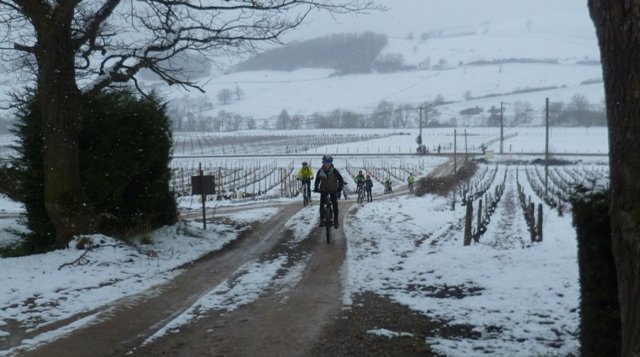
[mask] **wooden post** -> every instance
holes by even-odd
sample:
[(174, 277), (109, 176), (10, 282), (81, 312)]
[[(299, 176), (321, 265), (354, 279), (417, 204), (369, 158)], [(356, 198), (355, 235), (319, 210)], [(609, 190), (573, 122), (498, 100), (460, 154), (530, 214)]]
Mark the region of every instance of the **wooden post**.
[(180, 168), (180, 172), (181, 190), (181, 195), (184, 195), (186, 191), (185, 187), (184, 178), (184, 171), (182, 167)]
[(530, 203), (528, 211), (528, 214), (530, 222), (531, 242), (535, 242), (536, 240), (535, 218), (535, 205), (534, 203)]
[(467, 133), (465, 128), (464, 130), (465, 146), (465, 163), (468, 159), (468, 154), (467, 137)]
[(542, 221), (543, 215), (543, 205), (540, 203), (538, 206), (538, 216), (536, 232), (537, 230), (537, 241), (542, 242), (543, 238), (543, 225)]
[(472, 200), (467, 200), (466, 214), (465, 221), (464, 242), (464, 246), (467, 246), (471, 244), (472, 234), (471, 232), (472, 218), (473, 213)]
[(200, 178), (201, 194), (202, 208), (203, 226), (203, 230), (206, 230), (206, 206), (205, 208), (206, 198), (204, 181), (204, 177), (202, 167), (202, 163), (199, 163), (199, 172)]
[[(477, 224), (477, 229), (478, 235), (481, 230), (482, 220), (482, 211), (483, 203), (482, 199), (479, 199), (478, 205)], [(477, 241), (479, 238), (479, 237), (475, 240)]]

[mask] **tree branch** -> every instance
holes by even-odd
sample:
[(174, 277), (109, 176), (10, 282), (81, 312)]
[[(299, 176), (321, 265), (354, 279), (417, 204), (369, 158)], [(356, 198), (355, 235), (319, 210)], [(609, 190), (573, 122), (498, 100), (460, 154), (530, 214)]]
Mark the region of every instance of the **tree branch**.
[(79, 50), (82, 44), (89, 43), (89, 47), (92, 48), (95, 46), (96, 40), (99, 34), (101, 25), (111, 16), (116, 7), (120, 4), (121, 0), (108, 0), (99, 10), (94, 13), (94, 15), (89, 17), (90, 21), (81, 32), (82, 34), (76, 37), (74, 42), (76, 50)]

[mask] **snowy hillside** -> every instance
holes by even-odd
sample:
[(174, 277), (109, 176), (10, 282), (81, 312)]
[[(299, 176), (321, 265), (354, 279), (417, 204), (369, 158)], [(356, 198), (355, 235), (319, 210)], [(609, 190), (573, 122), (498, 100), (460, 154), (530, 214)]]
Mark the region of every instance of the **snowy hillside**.
[[(253, 117), (258, 123), (278, 115), (285, 109), (290, 115), (310, 116), (315, 113), (328, 113), (335, 109), (348, 110), (367, 115), (372, 113), (381, 101), (387, 101), (396, 106), (410, 104), (416, 107), (439, 97), (450, 103), (439, 107), (441, 123), (454, 118), (463, 126), (483, 124), (474, 119), (461, 116), (459, 112), (464, 109), (478, 106), (485, 111), (492, 106), (498, 107), (505, 101), (505, 116), (513, 115), (513, 104), (520, 101), (528, 102), (535, 111), (532, 124), (540, 124), (544, 116), (542, 110), (545, 100), (568, 103), (574, 95), (583, 95), (592, 105), (601, 106), (604, 98), (599, 52), (592, 23), (585, 4), (572, 0), (552, 10), (544, 9), (546, 1), (512, 4), (496, 1), (483, 2), (482, 12), (465, 17), (459, 13), (462, 5), (476, 7), (459, 0), (449, 3), (433, 0), (416, 5), (387, 2), (388, 12), (350, 18), (321, 30), (317, 19), (300, 28), (300, 34), (311, 37), (338, 31), (372, 31), (386, 34), (390, 39), (379, 55), (401, 55), (406, 65), (418, 68), (410, 71), (383, 74), (377, 73), (337, 76), (329, 69), (302, 69), (290, 72), (264, 71), (234, 73), (203, 79), (201, 83), (206, 94), (187, 93), (155, 83), (146, 83), (174, 100), (177, 105), (186, 103), (187, 99), (207, 103), (195, 116), (214, 117), (221, 111)], [(423, 22), (402, 17), (414, 5), (417, 9), (426, 5)], [(238, 94), (225, 103), (220, 102), (218, 94), (225, 89)], [(369, 27), (374, 19), (380, 20), (377, 27)], [(450, 23), (442, 23), (441, 16), (450, 19)], [(495, 16), (495, 11), (504, 15)]]
[[(285, 36), (284, 40), (292, 42), (340, 33), (358, 33), (370, 31), (388, 36), (389, 40), (379, 56), (401, 55), (406, 65), (415, 66), (416, 70), (383, 74), (377, 73), (337, 76), (329, 69), (302, 69), (291, 72), (261, 71), (211, 75), (199, 79), (198, 84), (207, 92), (189, 91), (159, 82), (142, 81), (143, 88), (157, 90), (175, 106), (186, 108), (178, 117), (190, 116), (203, 119), (216, 117), (220, 111), (254, 118), (258, 128), (265, 119), (271, 121), (283, 111), (308, 118), (315, 113), (325, 114), (337, 109), (348, 110), (365, 115), (372, 113), (382, 100), (397, 106), (409, 104), (416, 107), (440, 97), (450, 104), (438, 106), (440, 123), (456, 119), (458, 126), (481, 125), (489, 109), (504, 103), (506, 117), (514, 116), (514, 102), (528, 102), (534, 110), (532, 124), (540, 124), (544, 116), (542, 110), (545, 100), (568, 103), (574, 95), (583, 95), (591, 105), (602, 107), (604, 97), (598, 47), (594, 29), (585, 2), (576, 0), (565, 0), (560, 3), (550, 0), (531, 0), (512, 2), (493, 0), (478, 2), (467, 0), (378, 0), (388, 11), (332, 17), (312, 11), (306, 23)], [(5, 92), (23, 85), (20, 78), (0, 81), (0, 103), (5, 109), (9, 103)], [(459, 111), (478, 106), (484, 111), (482, 116), (462, 116)], [(219, 95), (224, 89), (234, 94), (226, 103), (221, 102)], [(8, 110), (0, 108), (0, 121), (10, 116)]]

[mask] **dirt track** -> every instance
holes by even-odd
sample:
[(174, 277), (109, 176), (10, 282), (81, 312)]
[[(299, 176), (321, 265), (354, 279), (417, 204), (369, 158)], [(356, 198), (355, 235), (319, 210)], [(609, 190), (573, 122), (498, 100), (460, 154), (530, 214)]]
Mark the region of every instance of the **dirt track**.
[[(99, 317), (98, 322), (20, 356), (124, 356), (165, 356), (303, 355), (320, 333), (322, 328), (339, 312), (341, 305), (341, 268), (345, 258), (346, 247), (342, 229), (334, 230), (333, 244), (326, 244), (322, 229), (315, 229), (309, 238), (294, 246), (286, 242), (293, 237), (291, 232), (283, 230), (288, 218), (301, 208), (298, 201), (283, 207), (277, 215), (260, 224), (221, 251), (212, 254), (192, 264), (174, 280), (142, 295), (127, 298), (97, 313)], [(143, 341), (190, 306), (200, 297), (228, 278), (245, 262), (283, 253), (299, 257), (309, 257), (302, 278), (296, 286), (287, 291), (266, 291), (259, 300), (228, 313), (212, 311), (210, 315), (182, 328), (179, 333), (172, 333), (144, 347), (139, 347)], [(341, 222), (350, 203), (341, 202)], [(46, 331), (33, 331), (25, 336), (34, 336)]]
[[(345, 223), (345, 215), (354, 201), (340, 201), (340, 230), (335, 230), (332, 243), (326, 244), (323, 229), (317, 228), (302, 242), (291, 244), (292, 233), (284, 228), (285, 222), (301, 208), (301, 202), (296, 202), (281, 207), (278, 213), (266, 221), (253, 225), (252, 229), (224, 248), (184, 267), (184, 271), (173, 280), (150, 291), (124, 299), (112, 305), (55, 324), (47, 329), (56, 329), (90, 315), (98, 316), (95, 322), (34, 350), (23, 352), (19, 356), (63, 356), (67, 357), (134, 356), (285, 356), (326, 355), (332, 347), (321, 340), (328, 337), (349, 355), (348, 349), (360, 344), (364, 350), (389, 345), (388, 339), (373, 339), (361, 330), (366, 324), (351, 326), (352, 336), (344, 331), (343, 319), (358, 320), (342, 311), (342, 271), (346, 255), (346, 241), (342, 229)], [(267, 290), (255, 301), (230, 312), (212, 311), (176, 332), (168, 334), (150, 344), (142, 346), (144, 341), (192, 305), (202, 296), (230, 277), (246, 262), (270, 259), (280, 254), (285, 254), (294, 260), (305, 261), (305, 267), (301, 278), (294, 287)], [(381, 304), (385, 304), (386, 321), (416, 320), (416, 315), (388, 302), (367, 298), (359, 306), (365, 308), (358, 318), (373, 317), (380, 313)], [(397, 351), (393, 345), (389, 350), (404, 354), (427, 355), (419, 336), (415, 342)], [(44, 329), (19, 333), (16, 339), (29, 338), (48, 332)], [(389, 197), (406, 194), (407, 186), (400, 186)], [(442, 174), (452, 166), (450, 162), (435, 170), (433, 174)]]

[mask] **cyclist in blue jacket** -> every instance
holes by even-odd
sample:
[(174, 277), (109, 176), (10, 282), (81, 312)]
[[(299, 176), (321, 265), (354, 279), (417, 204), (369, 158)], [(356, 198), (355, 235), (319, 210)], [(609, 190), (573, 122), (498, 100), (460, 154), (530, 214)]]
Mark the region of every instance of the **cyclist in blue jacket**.
[(324, 214), (323, 205), (326, 199), (330, 199), (332, 204), (334, 218), (333, 216), (334, 228), (339, 228), (338, 216), (338, 204), (337, 200), (339, 194), (343, 188), (344, 182), (343, 178), (337, 169), (333, 165), (333, 158), (329, 155), (324, 155), (322, 158), (322, 167), (317, 171), (314, 186), (314, 192), (320, 192), (320, 227), (324, 226)]

